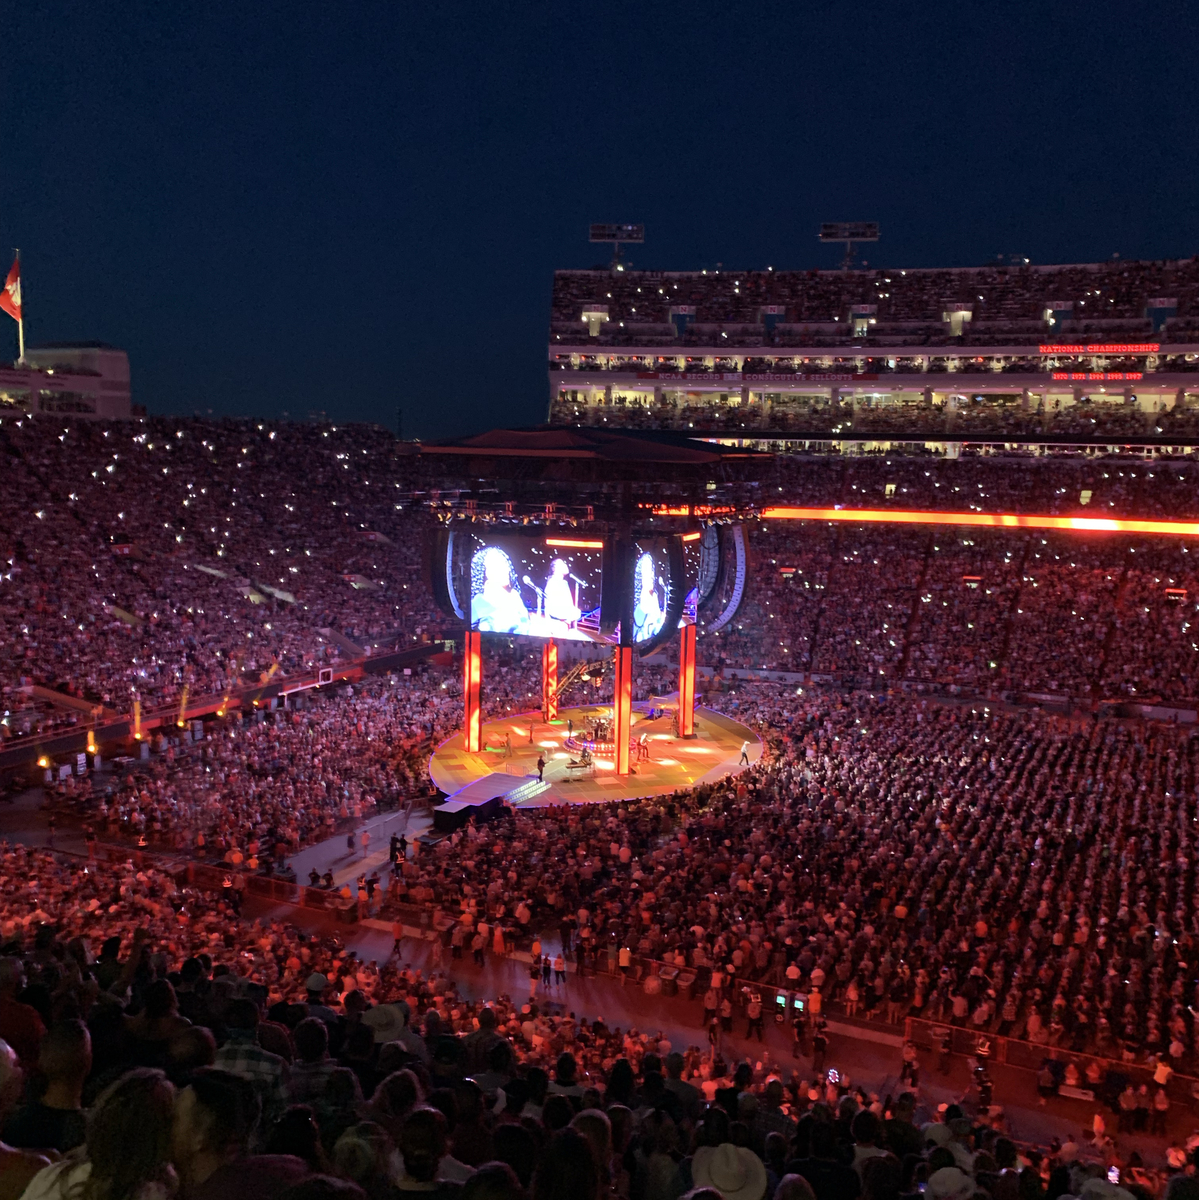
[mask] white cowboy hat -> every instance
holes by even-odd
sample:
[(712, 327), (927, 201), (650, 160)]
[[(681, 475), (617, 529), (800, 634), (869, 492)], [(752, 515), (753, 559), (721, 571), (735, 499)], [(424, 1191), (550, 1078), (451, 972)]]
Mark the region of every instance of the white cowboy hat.
[(726, 1200), (763, 1200), (767, 1186), (767, 1172), (762, 1162), (750, 1149), (737, 1147), (730, 1143), (723, 1143), (717, 1147), (700, 1147), (694, 1154), (692, 1165), (692, 1179), (695, 1187), (712, 1187), (718, 1190)]
[(923, 1126), (921, 1130), (926, 1142), (930, 1141), (934, 1142), (939, 1146), (946, 1146), (952, 1139), (952, 1133), (948, 1126), (942, 1122), (929, 1122)]
[(406, 1024), (403, 1014), (395, 1004), (383, 1004), (370, 1009), (363, 1014), (362, 1023), (373, 1031), (375, 1044), (381, 1044), (397, 1040), (403, 1032)]
[(957, 1167), (944, 1167), (934, 1172), (929, 1176), (926, 1187), (926, 1195), (937, 1200), (962, 1200), (973, 1195), (976, 1189), (974, 1182), (966, 1173)]

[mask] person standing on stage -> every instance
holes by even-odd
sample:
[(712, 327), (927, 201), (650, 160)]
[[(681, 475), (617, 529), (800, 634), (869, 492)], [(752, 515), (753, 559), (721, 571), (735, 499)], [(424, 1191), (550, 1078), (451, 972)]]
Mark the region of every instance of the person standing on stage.
[(544, 592), (544, 615), (549, 619), (571, 627), (580, 619), (581, 611), (575, 600), (568, 581), (569, 567), (564, 560), (557, 558), (552, 561), (550, 574), (546, 581)]

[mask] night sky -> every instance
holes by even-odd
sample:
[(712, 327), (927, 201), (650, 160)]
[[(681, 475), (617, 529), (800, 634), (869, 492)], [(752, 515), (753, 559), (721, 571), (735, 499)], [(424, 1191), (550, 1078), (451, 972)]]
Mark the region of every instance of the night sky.
[[(592, 4), (204, 3), (53, 4), (16, 0), (0, 13), (0, 246), (23, 248), (28, 341), (103, 339), (130, 351), (135, 397), (153, 412), (308, 416), (388, 423), (402, 405), (405, 436), (433, 437), (545, 418), (545, 351), (552, 269), (603, 262), (605, 251), (586, 242), (589, 221), (644, 221), (648, 235), (633, 265), (671, 269), (835, 266), (839, 252), (815, 241), (821, 220), (878, 219), (884, 240), (864, 252), (872, 266), (973, 265), (1016, 253), (1041, 263), (1190, 255), (1199, 250), (1198, 125), (1191, 75), (1199, 8), (1183, 3)], [(15, 357), (15, 325), (2, 323), (0, 357)]]

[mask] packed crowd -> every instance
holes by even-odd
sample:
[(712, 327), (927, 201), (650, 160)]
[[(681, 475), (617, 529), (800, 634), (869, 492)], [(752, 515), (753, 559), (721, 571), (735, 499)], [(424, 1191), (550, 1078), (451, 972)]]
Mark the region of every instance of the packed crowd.
[(135, 697), (148, 706), (174, 700), (186, 685), (193, 695), (219, 693), (279, 671), (287, 673), (436, 635), (441, 624), (420, 581), (426, 515), (397, 503), (396, 443), (386, 432), (369, 427), (159, 419), (111, 424), (24, 418), (4, 421), (0, 435), (8, 466), (0, 488), (0, 639), (6, 648), (3, 682), (6, 698), (32, 683), (48, 684), (127, 713)]
[[(17, 737), (77, 724), (81, 716), (31, 694), (40, 683), (119, 712), (176, 701), (185, 685), (192, 696), (217, 693), (350, 655), (454, 635), (429, 593), (420, 561), (428, 518), (419, 508), (421, 476), (381, 433), (309, 426), (258, 429), (245, 423), (163, 422), (111, 427), (16, 421), (1, 428), (11, 466), (0, 486), (0, 533), (8, 547), (0, 617), (7, 653), (0, 737)], [(714, 662), (974, 689), (1136, 699), (1192, 700), (1190, 619), (1196, 584), (1186, 543), (1034, 534), (781, 526), (767, 522), (752, 529), (753, 578), (743, 614), (711, 640)], [(793, 504), (1184, 518), (1196, 515), (1196, 466), (1185, 461), (1011, 456), (841, 458), (779, 455), (759, 468), (767, 495)], [(302, 493), (279, 480), (298, 457), (314, 464)], [(366, 469), (350, 471), (346, 460), (356, 454)]]
[[(406, 674), (369, 678), (336, 694), (300, 698), (273, 713), (263, 710), (235, 711), (207, 723), (204, 741), (172, 747), (160, 732), (152, 739), (153, 757), (115, 775), (73, 777), (60, 783), (51, 801), (54, 812), (66, 821), (82, 822), (105, 838), (117, 837), (157, 850), (193, 855), (213, 861), (246, 863), (251, 870), (274, 868), (301, 849), (382, 812), (427, 799), (433, 794), (426, 769), (432, 748), (460, 727), (462, 699), (458, 673), (424, 664)], [(540, 656), (502, 646), (488, 649), (484, 712), (488, 718), (537, 710), (540, 703)], [(648, 665), (638, 672), (634, 696), (639, 700), (666, 693), (673, 686), (668, 670)], [(586, 703), (593, 698), (593, 685), (578, 677), (562, 691), (562, 703)]]
[[(112, 426), (27, 419), (4, 422), (0, 431), (10, 464), (0, 485), (3, 606), (5, 737), (70, 722), (30, 695), (33, 684), (47, 685), (119, 712), (176, 701), (185, 685), (193, 695), (214, 693), (365, 652), (453, 635), (424, 584), (421, 558), (429, 519), (421, 504), (427, 478), (383, 431), (315, 425), (261, 426), (247, 422), (154, 421)], [(778, 457), (762, 468), (772, 496), (799, 504), (1185, 517), (1195, 515), (1195, 467), (1186, 461), (1003, 455), (956, 459), (892, 455), (854, 459), (815, 455)], [(296, 489), (295, 464), (304, 463), (305, 487)]]
[[(595, 1173), (595, 1196), (673, 1200), (706, 1181), (726, 1200), (759, 1200), (788, 1173), (803, 1176), (817, 1200), (908, 1195), (921, 1182), (944, 1200), (1013, 1167), (980, 1093), (971, 1123), (959, 1109), (894, 1143), (886, 1130), (913, 1117), (907, 1098), (894, 1111), (833, 1081), (748, 1064), (731, 1073), (718, 1056), (503, 997), (484, 1008), (464, 1001), (436, 958), (428, 977), (392, 959), (381, 965), (276, 921), (255, 925), (155, 868), (0, 846), (0, 1072), (0, 1190), (63, 1199), (104, 1172), (145, 1172), (117, 1196), (276, 1194), (314, 1173), (349, 1178), (371, 1196), (472, 1187), (473, 1172), (497, 1158), (536, 1198), (550, 1168)], [(895, 1024), (910, 1015), (1029, 1041), (1065, 1057), (1086, 1051), (1149, 1066), (1159, 1079), (1196, 1070), (1193, 961), (1199, 945), (1193, 846), (1199, 741), (1187, 731), (1098, 720), (1074, 725), (1034, 714), (755, 683), (725, 694), (723, 705), (766, 735), (773, 752), (745, 775), (654, 801), (510, 813), (400, 861), (392, 898), (437, 908), (454, 918), (446, 942), (505, 954), (510, 941), (552, 931), (579, 972), (623, 969), (632, 954), (704, 972), (706, 1015), (716, 1022), (720, 998), (745, 978), (806, 992), (812, 1014), (839, 1012)], [(1062, 1195), (1065, 1157), (1028, 1159), (1019, 1196)], [(614, 1139), (595, 1163), (561, 1129)], [(896, 1156), (881, 1182), (853, 1166), (888, 1149)]]
[(1185, 540), (987, 530), (956, 531), (927, 527), (765, 522), (753, 535), (752, 578), (741, 610), (727, 627), (709, 635), (709, 659), (726, 668), (750, 665), (845, 679), (955, 690), (974, 695), (1035, 695), (1188, 704), (1199, 698), (1199, 659), (1193, 632), (1199, 551)]
[(824, 433), (875, 438), (975, 439), (982, 436), (1040, 437), (1048, 434), (1068, 445), (1070, 437), (1082, 444), (1104, 436), (1120, 441), (1195, 436), (1196, 418), (1191, 403), (1160, 405), (1152, 411), (1125, 404), (1120, 393), (1082, 397), (1076, 402), (1048, 406), (1036, 395), (1025, 405), (1019, 392), (970, 396), (953, 405), (926, 401), (917, 396), (855, 407), (849, 400), (776, 394), (764, 404), (756, 398), (746, 404), (713, 396), (705, 402), (664, 392), (659, 402), (651, 403), (643, 397), (614, 396), (612, 404), (589, 403), (563, 393), (550, 404), (551, 423), (634, 429), (670, 429), (751, 437), (773, 434), (810, 435)]
[[(1046, 1147), (1019, 1146), (1004, 1134), (1002, 1113), (979, 1095), (923, 1119), (912, 1091), (885, 1100), (814, 1064), (808, 1079), (763, 1059), (732, 1064), (653, 1034), (616, 1028), (544, 1005), (466, 1001), (443, 972), (361, 962), (338, 946), (279, 924), (248, 925), (151, 868), (57, 863), (46, 853), (4, 847), (3, 950), (0, 974), (0, 1195), (37, 1200), (98, 1196), (119, 1200), (394, 1198), (417, 1193), (471, 1200), (768, 1200), (894, 1200), (923, 1193), (950, 1200), (983, 1191), (1024, 1200), (1055, 1200), (1064, 1194), (1107, 1200), (1149, 1196), (1155, 1173), (1128, 1162), (1124, 1194), (1097, 1190), (1112, 1153), (1071, 1140)], [(1184, 1151), (1170, 1200), (1193, 1200)]]
[(894, 1022), (908, 1015), (954, 1021), (1056, 1047), (1139, 1060), (1161, 1055), (1179, 1070), (1195, 1066), (1192, 963), (1199, 936), (1191, 842), (1199, 743), (1190, 733), (1100, 721), (1076, 727), (1036, 715), (861, 695), (845, 700), (773, 685), (740, 685), (721, 705), (778, 741), (778, 756), (753, 774), (633, 809), (616, 806), (509, 815), (406, 865), (400, 893), (466, 913), (466, 922), (511, 920), (518, 906), (535, 926), (553, 923), (586, 965), (625, 947), (639, 956), (796, 987)]
[(608, 344), (662, 343), (682, 331), (682, 341), (709, 340), (721, 329), (735, 345), (739, 335), (755, 335), (756, 344), (819, 344), (852, 338), (852, 309), (873, 318), (871, 333), (890, 342), (925, 344), (945, 339), (944, 315), (950, 305), (968, 307), (972, 315), (962, 338), (968, 344), (1039, 342), (1047, 338), (1046, 307), (1052, 303), (1056, 309), (1055, 336), (1148, 336), (1152, 331), (1146, 301), (1159, 296), (1176, 301), (1168, 322), (1188, 331), (1199, 292), (1199, 262), (1188, 260), (1151, 262), (1121, 261), (1074, 266), (999, 265), (954, 269), (863, 269), (848, 271), (745, 271), (659, 272), (559, 271), (555, 273), (550, 337), (582, 341), (589, 332), (581, 321), (584, 310), (607, 310), (607, 321), (598, 327), (598, 340)]
[[(897, 1024), (909, 1016), (1028, 1041), (1062, 1057), (1090, 1052), (1150, 1070), (1156, 1079), (1199, 1072), (1194, 964), (1199, 951), (1195, 849), (1199, 739), (1186, 728), (1054, 717), (987, 704), (732, 680), (732, 668), (748, 666), (926, 690), (1193, 702), (1198, 550), (1179, 539), (764, 520), (751, 530), (751, 579), (742, 611), (700, 643), (710, 700), (763, 733), (771, 753), (739, 777), (652, 801), (508, 813), (404, 859), (380, 884), (383, 913), (414, 904), (449, 919), (446, 949), (486, 956), (548, 931), (577, 970), (619, 972), (636, 957), (703, 973), (706, 1017), (715, 1022), (734, 979), (804, 991), (811, 1009)], [(463, 1200), (677, 1200), (765, 1200), (832, 1200), (965, 1199), (978, 1185), (999, 1200), (1125, 1200), (1069, 1176), (1069, 1155), (1024, 1155), (993, 1127), (985, 1104), (917, 1129), (907, 1100), (890, 1107), (832, 1084), (731, 1063), (503, 997), (486, 1008), (463, 1000), (446, 972), (359, 961), (333, 940), (238, 918), (238, 902), (191, 891), (162, 869), (0, 846), (0, 1195), (98, 1200), (464, 1192)], [(380, 430), (187, 421), (114, 426), (15, 421), (0, 426), (9, 469), (0, 485), (5, 705), (10, 734), (37, 729), (37, 682), (116, 708), (167, 700), (444, 632), (418, 566), (428, 520), (414, 500), (424, 481)], [(300, 848), (427, 791), (426, 755), (462, 718), (456, 669), (425, 662), (401, 673), (207, 722), (204, 740), (171, 746), (119, 773), (65, 783), (51, 802), (107, 837), (272, 871)], [(777, 458), (763, 487), (789, 503), (1194, 516), (1194, 468), (1176, 462)], [(487, 646), (485, 716), (529, 711), (539, 704), (539, 655), (499, 640)], [(637, 699), (673, 690), (672, 666), (637, 664)], [(590, 700), (594, 685), (577, 678), (563, 703)]]

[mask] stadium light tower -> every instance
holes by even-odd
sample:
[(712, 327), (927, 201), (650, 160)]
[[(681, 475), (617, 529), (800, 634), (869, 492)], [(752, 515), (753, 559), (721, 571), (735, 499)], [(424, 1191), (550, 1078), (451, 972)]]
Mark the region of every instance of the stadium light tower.
[(848, 271), (852, 267), (856, 243), (877, 242), (880, 236), (878, 222), (826, 222), (821, 224), (819, 239), (822, 243), (844, 243), (846, 249), (841, 269)]
[(614, 244), (614, 257), (609, 265), (611, 270), (623, 270), (621, 259), (621, 245), (626, 244), (644, 244), (644, 224), (607, 224), (600, 223), (589, 225), (589, 241), (593, 243)]

